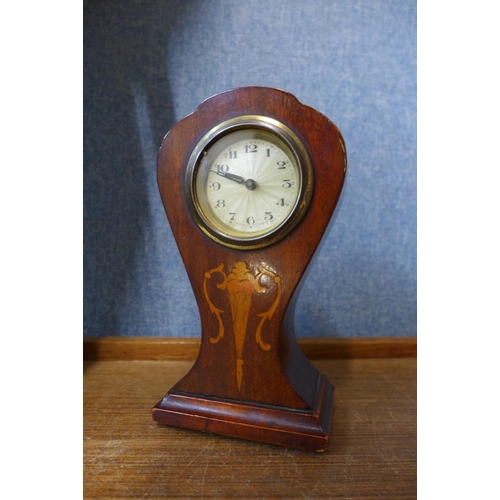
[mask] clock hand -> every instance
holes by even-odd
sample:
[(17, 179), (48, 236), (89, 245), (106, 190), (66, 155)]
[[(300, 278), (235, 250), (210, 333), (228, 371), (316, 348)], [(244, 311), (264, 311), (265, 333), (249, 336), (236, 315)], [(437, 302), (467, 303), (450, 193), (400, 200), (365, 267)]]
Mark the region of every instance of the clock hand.
[(212, 170), (210, 171), (230, 180), (232, 180), (241, 184), (245, 183), (245, 179), (243, 177), (233, 174), (227, 172), (223, 172)]
[(229, 173), (230, 172), (223, 172), (212, 170), (210, 171), (230, 180), (232, 180), (240, 184), (245, 184), (245, 186), (248, 190), (252, 190), (256, 189), (257, 185), (256, 181), (252, 179), (248, 179), (246, 180), (242, 177), (238, 175)]

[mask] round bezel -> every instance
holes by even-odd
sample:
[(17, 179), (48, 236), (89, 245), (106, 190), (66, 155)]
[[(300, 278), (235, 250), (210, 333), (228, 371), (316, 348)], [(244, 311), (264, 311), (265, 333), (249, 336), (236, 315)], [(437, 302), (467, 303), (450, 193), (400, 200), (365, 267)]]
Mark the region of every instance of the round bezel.
[[(207, 132), (196, 145), (191, 154), (186, 168), (185, 187), (189, 210), (199, 228), (208, 236), (218, 243), (231, 248), (244, 249), (261, 248), (276, 243), (288, 235), (302, 219), (306, 212), (311, 199), (313, 188), (313, 168), (307, 149), (295, 133), (281, 122), (265, 116), (245, 115), (222, 122)], [(294, 204), (282, 221), (275, 226), (251, 232), (240, 231), (220, 221), (207, 202), (205, 190), (197, 188), (198, 176), (206, 175), (204, 167), (207, 161), (210, 166), (216, 155), (233, 143), (236, 131), (250, 131), (254, 137), (261, 138), (276, 145), (289, 157), (297, 173), (298, 191)]]

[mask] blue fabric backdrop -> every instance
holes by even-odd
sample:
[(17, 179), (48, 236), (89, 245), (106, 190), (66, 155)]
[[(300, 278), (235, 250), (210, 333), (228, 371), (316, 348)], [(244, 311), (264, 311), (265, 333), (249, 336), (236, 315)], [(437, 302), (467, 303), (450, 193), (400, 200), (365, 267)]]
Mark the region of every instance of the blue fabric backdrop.
[(348, 173), (336, 219), (309, 273), (296, 309), (297, 336), (416, 336), (416, 0), (305, 0), (84, 1), (84, 334), (95, 336), (198, 336), (200, 329), (197, 307), (159, 198), (155, 174), (156, 153), (162, 138), (173, 124), (195, 110), (199, 103), (213, 94), (238, 86), (259, 85), (285, 89), (335, 122), (345, 138), (348, 155)]

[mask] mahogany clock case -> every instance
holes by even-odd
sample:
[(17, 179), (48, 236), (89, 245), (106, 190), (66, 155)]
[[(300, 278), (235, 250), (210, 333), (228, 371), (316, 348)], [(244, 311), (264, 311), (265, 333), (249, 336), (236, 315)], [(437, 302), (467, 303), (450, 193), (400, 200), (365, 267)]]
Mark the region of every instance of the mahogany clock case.
[[(153, 419), (160, 423), (213, 432), (225, 435), (314, 451), (324, 451), (328, 445), (334, 389), (301, 352), (296, 340), (293, 324), (294, 310), (300, 282), (327, 227), (340, 196), (345, 177), (347, 162), (344, 141), (337, 127), (325, 116), (300, 102), (288, 92), (262, 87), (243, 87), (216, 95), (203, 102), (195, 112), (176, 124), (164, 139), (158, 154), (157, 171), (159, 189), (166, 213), (194, 292), (201, 318), (202, 330), (200, 353), (191, 371), (177, 383), (153, 409)], [(310, 158), (314, 179), (312, 193), (306, 212), (291, 232), (278, 241), (259, 248), (233, 248), (217, 242), (201, 230), (192, 213), (185, 185), (186, 169), (192, 152), (203, 136), (219, 124), (245, 115), (264, 116), (283, 124), (299, 138)], [(196, 336), (198, 332), (183, 332), (183, 336)]]

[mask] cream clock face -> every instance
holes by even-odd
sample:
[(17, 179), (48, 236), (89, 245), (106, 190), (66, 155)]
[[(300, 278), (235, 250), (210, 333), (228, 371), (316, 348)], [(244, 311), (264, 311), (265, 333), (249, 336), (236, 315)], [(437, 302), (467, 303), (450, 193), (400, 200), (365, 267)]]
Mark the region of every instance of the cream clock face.
[(283, 236), (283, 229), (305, 208), (299, 205), (311, 181), (309, 173), (302, 163), (307, 163), (299, 147), (286, 135), (280, 136), (274, 129), (250, 126), (230, 130), (231, 128), (201, 147), (189, 181), (191, 193), (201, 228), (211, 237), (226, 245), (235, 247), (262, 246)]
[(196, 192), (206, 214), (210, 214), (212, 223), (230, 234), (241, 237), (263, 234), (282, 224), (290, 214), (295, 206), (298, 197), (301, 180), (300, 171), (294, 156), (285, 144), (277, 144), (277, 140), (272, 141), (264, 132), (241, 130), (227, 136), (220, 154), (217, 147), (215, 160), (210, 154), (208, 161), (202, 161), (202, 170), (197, 174)]

